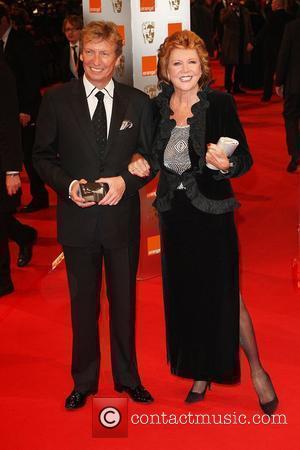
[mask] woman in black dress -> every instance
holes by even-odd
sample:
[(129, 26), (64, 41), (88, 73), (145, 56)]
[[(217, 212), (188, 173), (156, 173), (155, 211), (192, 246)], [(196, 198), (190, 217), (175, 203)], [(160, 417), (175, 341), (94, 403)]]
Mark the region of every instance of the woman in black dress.
[[(159, 49), (158, 75), (162, 91), (154, 101), (158, 123), (151, 164), (152, 171), (161, 170), (155, 205), (159, 213), (162, 249), (162, 266), (168, 358), (172, 374), (193, 379), (194, 383), (186, 399), (187, 403), (203, 400), (207, 388), (211, 382), (234, 384), (240, 380), (239, 348), (240, 333), (239, 324), (241, 322), (241, 340), (251, 366), (252, 379), (262, 408), (266, 413), (273, 413), (278, 402), (271, 380), (262, 367), (258, 355), (250, 317), (239, 296), (239, 276), (238, 243), (233, 211), (238, 205), (232, 191), (229, 179), (243, 174), (248, 171), (252, 163), (245, 135), (238, 117), (232, 96), (209, 88), (210, 74), (207, 53), (203, 42), (195, 33), (185, 31), (174, 34), (166, 39)], [(149, 164), (138, 153), (129, 166), (130, 172), (138, 176), (149, 175)], [(229, 159), (221, 148), (216, 145), (220, 137), (229, 137), (237, 140), (240, 144)], [(207, 163), (212, 164), (216, 170), (207, 167)]]

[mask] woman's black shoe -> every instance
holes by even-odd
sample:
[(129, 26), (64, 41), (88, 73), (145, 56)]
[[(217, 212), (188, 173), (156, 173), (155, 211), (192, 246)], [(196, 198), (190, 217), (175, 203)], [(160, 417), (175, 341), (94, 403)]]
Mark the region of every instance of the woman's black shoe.
[(277, 396), (271, 380), (269, 374), (265, 372), (265, 374), (274, 392), (274, 398), (268, 402), (264, 403), (263, 404), (260, 400), (259, 403), (259, 404), (261, 408), (264, 413), (270, 416), (275, 413), (279, 403), (279, 400)]
[(193, 386), (192, 388), (189, 392), (185, 400), (186, 403), (193, 403), (198, 402), (204, 400), (207, 388), (210, 390), (211, 390), (211, 382), (207, 382), (207, 383), (204, 390), (201, 392), (200, 393), (196, 392), (193, 391)]

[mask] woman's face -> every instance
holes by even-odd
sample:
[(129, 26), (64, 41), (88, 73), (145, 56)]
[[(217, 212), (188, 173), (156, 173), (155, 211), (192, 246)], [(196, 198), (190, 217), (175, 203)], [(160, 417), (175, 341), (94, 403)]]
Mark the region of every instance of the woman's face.
[(176, 48), (171, 51), (168, 64), (167, 71), (170, 80), (173, 85), (175, 90), (178, 90), (186, 92), (191, 91), (198, 89), (198, 82), (202, 74), (201, 63), (196, 49), (184, 49)]

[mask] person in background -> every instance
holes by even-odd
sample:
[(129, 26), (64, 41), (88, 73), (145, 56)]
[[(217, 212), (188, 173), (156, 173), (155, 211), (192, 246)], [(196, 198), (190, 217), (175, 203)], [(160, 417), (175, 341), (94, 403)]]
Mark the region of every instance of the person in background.
[(19, 119), (17, 94), (15, 78), (12, 72), (0, 52), (0, 96), (1, 100), (0, 109), (0, 297), (13, 292), (14, 288), (10, 271), (10, 255), (8, 242), (10, 238), (18, 242), (20, 249), (18, 260), (18, 266), (27, 265), (31, 258), (32, 252), (32, 247), (31, 243), (36, 237), (36, 231), (32, 228), (22, 224), (14, 217), (14, 213), (20, 201), (20, 189), (21, 185), (20, 174), (23, 159), (21, 141), (21, 133)]
[(75, 15), (70, 15), (65, 18), (63, 24), (63, 31), (68, 42), (66, 44), (63, 48), (61, 53), (60, 62), (60, 67), (61, 81), (65, 82), (69, 81), (73, 78), (78, 78), (82, 76), (84, 72), (82, 62), (80, 59), (80, 36), (83, 25), (82, 17)]
[(191, 5), (191, 30), (200, 36), (204, 41), (210, 57), (214, 57), (213, 27), (213, 15), (212, 10), (208, 6), (205, 0), (194, 0)]
[[(243, 85), (245, 88), (256, 89), (262, 88), (263, 84), (263, 53), (262, 44), (254, 47), (250, 55), (251, 63), (247, 66), (247, 70), (244, 71), (243, 80)], [(253, 32), (254, 39), (265, 24), (265, 20), (261, 12), (260, 7), (258, 0), (246, 0), (244, 5), (249, 12), (251, 24)]]
[[(150, 165), (141, 154), (134, 155), (128, 168), (131, 173), (139, 177), (148, 176), (150, 168), (160, 173), (155, 204), (159, 214), (161, 239), (162, 269), (167, 345), (167, 355), (172, 374), (195, 380), (185, 400), (190, 404), (204, 399), (207, 389), (212, 382), (228, 384), (234, 384), (240, 381), (239, 348), (240, 343), (250, 363), (252, 381), (263, 412), (270, 415), (274, 413), (278, 404), (278, 399), (270, 378), (262, 366), (259, 356), (251, 319), (239, 293), (239, 259), (237, 233), (234, 221), (234, 210), (239, 206), (234, 196), (229, 179), (245, 174), (251, 167), (252, 161), (245, 135), (240, 122), (232, 96), (212, 89), (208, 54), (202, 40), (192, 32), (186, 30), (169, 36), (159, 48), (158, 57), (158, 76), (162, 91), (155, 100), (157, 128)], [(217, 142), (221, 136), (238, 140), (238, 147), (229, 158)]]
[(273, 92), (273, 83), (276, 67), (277, 59), (284, 31), (286, 25), (292, 18), (284, 9), (285, 4), (284, 0), (272, 0), (271, 6), (272, 12), (267, 16), (267, 20), (264, 26), (260, 31), (255, 39), (255, 46), (262, 45), (263, 47), (264, 75), (263, 90), (263, 94), (261, 98), (261, 102), (270, 102)]
[(292, 22), (286, 25), (284, 34), (279, 53), (277, 62), (277, 66), (275, 80), (275, 86), (276, 92), (279, 96), (284, 97), (284, 109), (283, 113), (285, 124), (287, 148), (291, 159), (287, 167), (287, 172), (296, 172), (300, 155), (300, 140), (299, 136), (300, 130), (300, 45), (300, 17)]
[(221, 62), (225, 65), (225, 77), (224, 82), (225, 88), (228, 93), (239, 94), (243, 94), (246, 92), (241, 89), (241, 85), (243, 80), (244, 66), (250, 64), (250, 53), (253, 48), (253, 31), (251, 25), (249, 13), (247, 9), (242, 5), (241, 5), (239, 0), (229, 0), (227, 3), (227, 7), (221, 10), (220, 20), (224, 26), (224, 30), (222, 46), (222, 58)]

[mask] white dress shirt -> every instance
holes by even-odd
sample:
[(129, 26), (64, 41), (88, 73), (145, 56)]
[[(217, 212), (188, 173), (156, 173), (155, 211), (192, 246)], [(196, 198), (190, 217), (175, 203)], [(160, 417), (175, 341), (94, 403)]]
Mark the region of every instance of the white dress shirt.
[(2, 38), (1, 38), (4, 44), (3, 46), (3, 50), (5, 50), (6, 45), (9, 35), (10, 32), (12, 28), (12, 26), (10, 26), (3, 35)]
[(76, 47), (75, 49), (77, 56), (77, 61), (79, 61), (79, 54), (80, 56), (79, 49), (79, 45), (80, 45), (79, 41), (74, 44), (71, 44), (70, 42), (70, 69), (73, 74), (77, 79), (78, 77), (78, 62), (76, 66), (74, 59), (74, 54), (73, 47), (77, 46)]
[[(103, 100), (106, 113), (107, 123), (107, 138), (108, 138), (111, 120), (113, 104), (114, 88), (114, 82), (112, 78), (109, 82), (101, 91), (105, 95)], [(96, 95), (100, 90), (93, 85), (86, 77), (84, 74), (83, 78), (83, 82), (85, 90), (91, 120), (96, 109), (98, 102)], [(72, 186), (77, 180), (73, 180), (69, 186), (69, 194), (70, 196)]]

